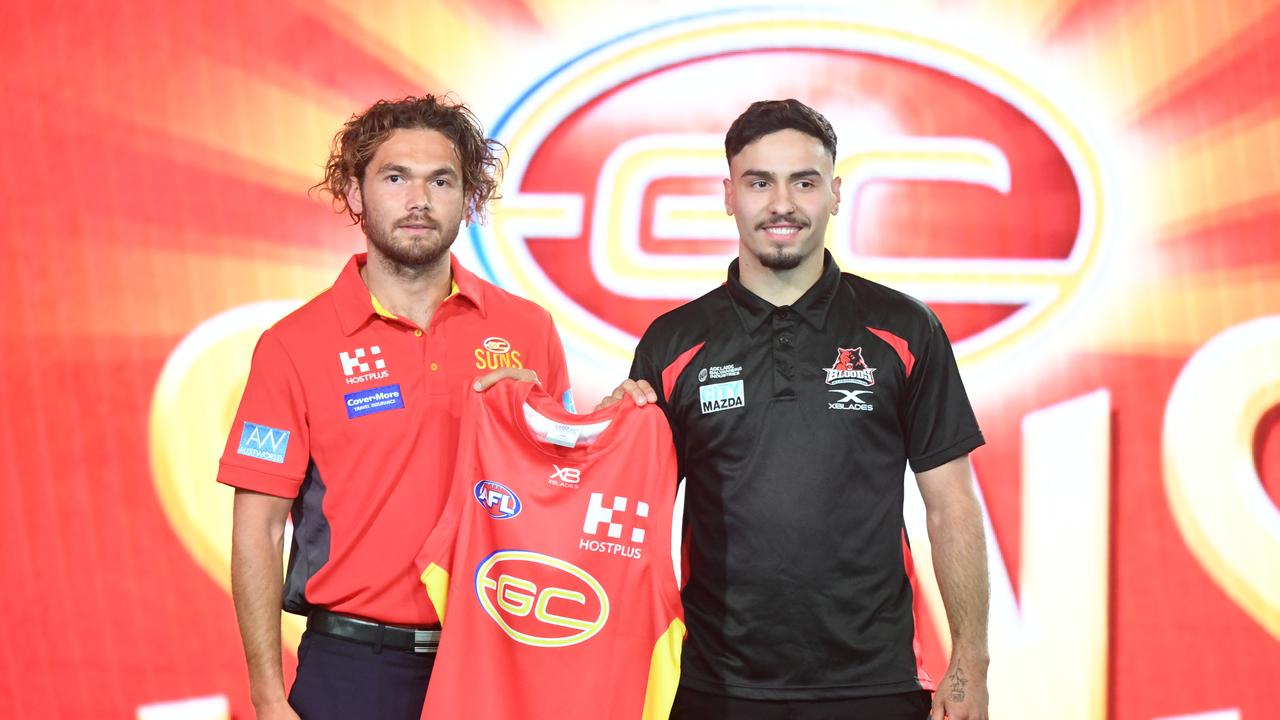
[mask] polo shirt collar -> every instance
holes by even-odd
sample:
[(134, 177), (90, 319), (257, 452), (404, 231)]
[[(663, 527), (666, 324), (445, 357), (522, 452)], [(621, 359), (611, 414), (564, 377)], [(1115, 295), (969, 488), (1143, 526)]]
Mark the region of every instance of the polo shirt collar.
[[(789, 308), (805, 321), (820, 331), (824, 329), (827, 317), (840, 288), (841, 272), (829, 251), (824, 250), (823, 270), (818, 280)], [(740, 281), (739, 260), (735, 258), (729, 266), (727, 285), (733, 306), (746, 331), (751, 334), (762, 325), (778, 308), (751, 292)]]
[[(349, 336), (361, 328), (371, 319), (379, 316), (390, 317), (379, 305), (360, 275), (360, 270), (367, 262), (367, 253), (360, 253), (352, 256), (344, 267), (334, 284), (332, 293), (343, 333)], [(450, 254), (450, 264), (453, 287), (453, 294), (475, 306), (483, 319), (485, 315), (482, 281), (460, 265), (456, 257)]]

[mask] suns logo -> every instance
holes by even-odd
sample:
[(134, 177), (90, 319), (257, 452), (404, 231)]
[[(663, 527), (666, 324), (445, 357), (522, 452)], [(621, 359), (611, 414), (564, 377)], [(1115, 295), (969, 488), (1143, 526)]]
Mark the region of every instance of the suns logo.
[[(798, 97), (828, 115), (840, 137), (836, 173), (843, 178), (843, 211), (832, 221), (827, 244), (842, 267), (914, 295), (933, 306), (945, 323), (962, 360), (973, 360), (1027, 336), (1062, 313), (1097, 269), (1106, 219), (1101, 162), (1072, 120), (1016, 73), (939, 39), (832, 16), (783, 11), (718, 13), (670, 22), (604, 44), (543, 77), (494, 123), (493, 133), (511, 149), (503, 200), (494, 206), (491, 225), (471, 227), (472, 242), (483, 267), (500, 284), (551, 309), (569, 351), (590, 366), (625, 370), (638, 336), (654, 317), (721, 284), (737, 248), (735, 224), (724, 213), (721, 179), (726, 175), (723, 132), (750, 102), (763, 97)], [(797, 88), (795, 77), (815, 79)]]
[(480, 347), (475, 349), (476, 367), (481, 370), (493, 370), (501, 368), (524, 368), (520, 352), (513, 350), (510, 341), (500, 337), (489, 337), (482, 342)]

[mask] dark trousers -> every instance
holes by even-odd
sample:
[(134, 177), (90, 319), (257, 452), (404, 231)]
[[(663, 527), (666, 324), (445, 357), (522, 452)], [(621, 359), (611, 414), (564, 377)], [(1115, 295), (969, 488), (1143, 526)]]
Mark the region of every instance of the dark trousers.
[(428, 683), (436, 655), (382, 648), (306, 631), (298, 648), (298, 672), (289, 696), (289, 703), (303, 720), (350, 720), (356, 718), (384, 720), (419, 720)]
[(931, 694), (925, 691), (863, 698), (828, 700), (779, 701), (732, 698), (695, 691), (680, 687), (677, 693), (670, 716), (671, 720), (927, 720), (931, 705)]

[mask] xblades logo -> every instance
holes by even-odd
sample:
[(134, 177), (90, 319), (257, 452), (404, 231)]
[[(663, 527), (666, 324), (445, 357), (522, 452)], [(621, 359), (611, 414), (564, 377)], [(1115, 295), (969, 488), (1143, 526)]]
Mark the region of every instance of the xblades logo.
[(567, 467), (562, 468), (557, 465), (553, 465), (554, 470), (547, 480), (549, 484), (561, 487), (576, 489), (581, 480), (581, 473), (579, 468)]
[(847, 410), (870, 411), (875, 407), (870, 404), (870, 399), (863, 396), (874, 396), (874, 392), (870, 390), (857, 390), (829, 389), (829, 393), (836, 393), (839, 397), (828, 403), (828, 409), (835, 410)]

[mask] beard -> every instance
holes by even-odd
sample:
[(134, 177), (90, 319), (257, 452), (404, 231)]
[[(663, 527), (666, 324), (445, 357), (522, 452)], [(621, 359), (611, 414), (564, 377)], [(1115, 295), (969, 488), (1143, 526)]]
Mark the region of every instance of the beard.
[(761, 265), (772, 270), (790, 270), (799, 266), (805, 257), (794, 249), (786, 249), (778, 248), (769, 253), (761, 254), (758, 259)]
[[(455, 240), (459, 230), (458, 223), (448, 225), (423, 214), (412, 214), (393, 220), (387, 220), (367, 211), (362, 220), (362, 226), (371, 245), (388, 261), (402, 270), (422, 270), (435, 264), (446, 254)], [(424, 230), (415, 230), (411, 235), (403, 231), (397, 239), (396, 230), (406, 224), (424, 224), (435, 226)]]
[[(763, 267), (779, 271), (792, 270), (801, 264), (805, 256), (795, 247), (775, 248), (759, 255), (758, 260)], [(773, 217), (757, 226), (757, 230), (762, 230), (766, 225), (776, 223), (786, 223), (800, 226), (802, 232), (810, 227), (810, 223), (805, 218), (793, 213), (782, 216)]]

